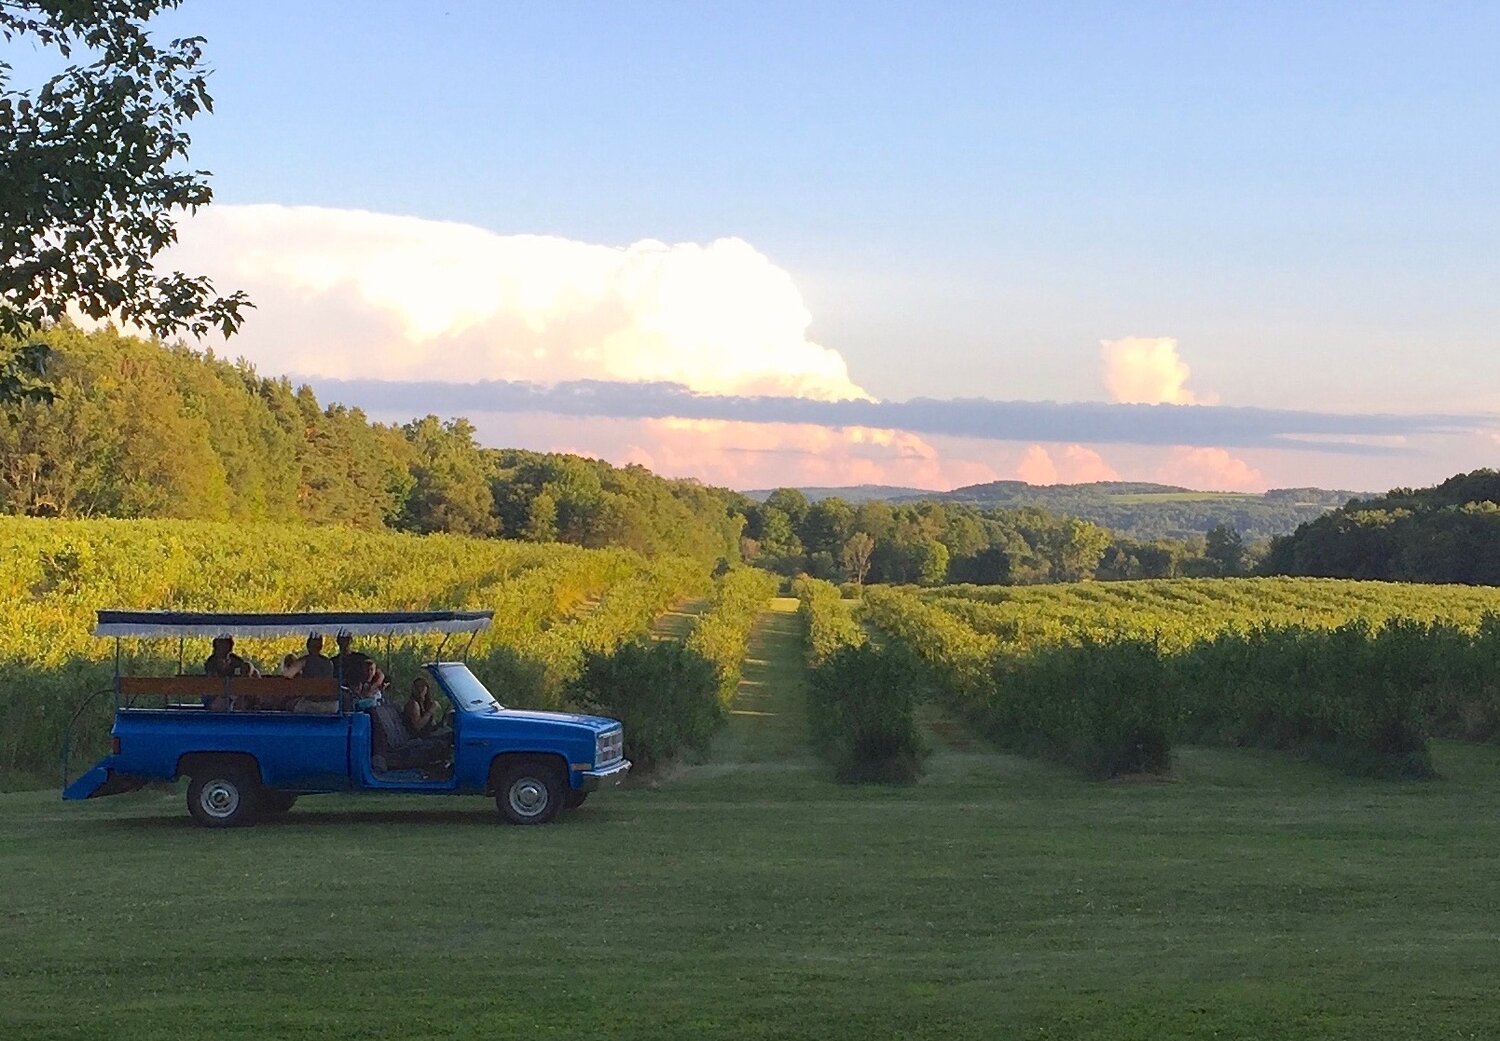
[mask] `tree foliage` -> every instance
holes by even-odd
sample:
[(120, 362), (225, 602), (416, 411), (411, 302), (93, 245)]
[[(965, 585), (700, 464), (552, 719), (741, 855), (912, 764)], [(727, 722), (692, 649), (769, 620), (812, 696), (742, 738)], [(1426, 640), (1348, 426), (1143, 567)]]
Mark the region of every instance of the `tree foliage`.
[[(864, 583), (1027, 585), (1056, 581), (1222, 574), (1222, 566), (1206, 557), (1204, 539), (1143, 543), (1119, 537), (1090, 522), (1034, 508), (1003, 510), (940, 502), (850, 504), (834, 497), (809, 504), (799, 491), (782, 490), (760, 505), (728, 490), (572, 455), (481, 447), (468, 421), (427, 416), (399, 426), (372, 422), (360, 409), (320, 403), (313, 391), (185, 347), (169, 347), (106, 330), (88, 334), (64, 322), (37, 334), (33, 364), (19, 362), (11, 398), (0, 402), (0, 512), (38, 516), (168, 517), (246, 521), (296, 521), (423, 533), (446, 532), (595, 547), (620, 546), (651, 556), (682, 555), (712, 565), (747, 560), (776, 573)], [(0, 337), (0, 389), (11, 358), (24, 341)], [(1444, 552), (1442, 539), (1425, 544), (1428, 557)]]
[(1500, 471), (1484, 469), (1454, 476), (1434, 487), (1423, 489), (1395, 488), (1383, 497), (1355, 501), (1299, 527), (1294, 534), (1275, 539), (1260, 569), (1267, 574), (1357, 578), (1402, 581), (1500, 585)]
[[(749, 501), (734, 493), (575, 456), (482, 448), (467, 420), (429, 416), (401, 426), (373, 423), (358, 409), (319, 403), (313, 391), (186, 348), (170, 348), (107, 330), (88, 334), (64, 322), (37, 336), (48, 365), (34, 385), (45, 393), (23, 393), (0, 405), (0, 513), (73, 517), (152, 517), (247, 521), (302, 521), (315, 524), (483, 535), (594, 547), (623, 546), (651, 555), (683, 555), (708, 564), (739, 561), (738, 545)], [(0, 360), (6, 357), (7, 340), (0, 337)]]
[(0, 6), (0, 33), (8, 43), (29, 42), (71, 64), (31, 91), (17, 88), (11, 65), (0, 60), (0, 334), (16, 335), (62, 319), (71, 303), (96, 320), (114, 315), (157, 334), (235, 332), (249, 303), (241, 292), (218, 297), (208, 277), (156, 270), (156, 256), (176, 240), (174, 218), (211, 202), (206, 171), (181, 168), (191, 142), (184, 125), (212, 107), (201, 37), (156, 42), (146, 28), (151, 18), (180, 4), (178, 0), (9, 0)]
[(780, 488), (749, 511), (747, 530), (754, 542), (746, 551), (761, 566), (788, 576), (805, 573), (818, 578), (858, 583), (939, 585), (947, 582), (1016, 585), (1098, 578), (1117, 579), (1219, 573), (1215, 564), (1204, 559), (1203, 537), (1142, 543), (1117, 535), (1093, 522), (1032, 507), (1013, 509), (984, 508), (962, 503), (922, 501), (893, 503), (870, 499), (855, 506), (833, 496), (800, 508), (801, 492)]
[(1231, 577), (1244, 573), (1246, 550), (1239, 532), (1231, 526), (1220, 524), (1205, 535), (1205, 555), (1215, 566), (1220, 576)]

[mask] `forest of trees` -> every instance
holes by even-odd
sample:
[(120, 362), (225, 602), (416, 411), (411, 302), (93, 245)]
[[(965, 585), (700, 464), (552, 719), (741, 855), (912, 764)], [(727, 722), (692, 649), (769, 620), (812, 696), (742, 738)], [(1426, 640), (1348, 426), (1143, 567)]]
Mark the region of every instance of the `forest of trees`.
[(889, 503), (877, 499), (854, 504), (832, 496), (812, 502), (799, 490), (784, 487), (770, 493), (750, 510), (744, 543), (745, 555), (759, 565), (787, 576), (802, 573), (834, 581), (937, 584), (956, 582), (979, 584), (1027, 584), (1065, 581), (1243, 574), (1253, 563), (1252, 555), (1233, 528), (1219, 528), (1197, 538), (1143, 542), (1121, 537), (1089, 521), (1036, 508), (1001, 510), (944, 502)]
[(1300, 526), (1294, 534), (1274, 539), (1260, 570), (1268, 574), (1500, 585), (1500, 471), (1482, 469), (1450, 478), (1436, 487), (1421, 489), (1397, 488), (1380, 497), (1356, 501)]
[(1138, 482), (1104, 481), (1065, 485), (1036, 486), (1020, 481), (999, 481), (955, 489), (944, 493), (902, 496), (898, 501), (920, 498), (999, 509), (1039, 508), (1088, 520), (1128, 537), (1146, 541), (1193, 538), (1222, 525), (1236, 529), (1246, 541), (1257, 541), (1292, 532), (1295, 527), (1355, 498), (1356, 492), (1305, 487), (1273, 489), (1261, 494), (1199, 492), (1181, 487)]
[[(803, 573), (845, 582), (1007, 584), (1243, 573), (1254, 562), (1237, 532), (1225, 527), (1195, 538), (1142, 541), (1120, 537), (1096, 523), (1035, 507), (1000, 509), (947, 502), (849, 504), (835, 497), (812, 503), (799, 490), (779, 488), (759, 504), (736, 492), (575, 456), (481, 447), (468, 421), (427, 416), (398, 426), (373, 422), (359, 410), (319, 402), (312, 390), (194, 350), (62, 324), (31, 338), (47, 348), (37, 371), (0, 397), (0, 512), (36, 516), (185, 518), (329, 524), (631, 548), (649, 555), (669, 552), (728, 567), (745, 560), (787, 576)], [(0, 374), (19, 354), (22, 340), (0, 341)]]
[[(319, 403), (311, 390), (181, 347), (169, 347), (107, 331), (88, 333), (63, 324), (30, 338), (49, 348), (38, 393), (14, 395), (0, 405), (0, 512), (38, 516), (182, 518), (334, 524), (425, 533), (438, 531), (675, 553), (710, 561), (737, 557), (748, 500), (727, 490), (661, 478), (638, 466), (618, 467), (574, 456), (481, 448), (467, 420), (426, 417), (398, 426), (371, 422), (360, 410)], [(0, 341), (0, 357), (17, 348)]]

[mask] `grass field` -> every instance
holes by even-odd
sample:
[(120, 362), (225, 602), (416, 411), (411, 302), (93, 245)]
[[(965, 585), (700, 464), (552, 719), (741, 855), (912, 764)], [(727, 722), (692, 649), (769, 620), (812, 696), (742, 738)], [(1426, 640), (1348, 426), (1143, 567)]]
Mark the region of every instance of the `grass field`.
[(791, 602), (776, 601), (753, 638), (736, 713), (707, 763), (683, 767), (657, 784), (601, 795), (557, 827), (501, 828), (489, 803), (370, 797), (308, 799), (281, 822), (216, 834), (190, 825), (179, 794), (148, 793), (78, 805), (41, 792), (0, 797), (0, 1038), (770, 1038), (1423, 1039), (1500, 1037), (1500, 885), (1500, 749), (1437, 743), (1438, 782), (1361, 782), (1272, 753), (1187, 748), (1178, 754), (1173, 782), (1137, 785), (1086, 783), (1062, 768), (997, 754), (940, 727), (923, 782), (911, 788), (847, 788), (832, 783), (801, 740), (801, 639)]

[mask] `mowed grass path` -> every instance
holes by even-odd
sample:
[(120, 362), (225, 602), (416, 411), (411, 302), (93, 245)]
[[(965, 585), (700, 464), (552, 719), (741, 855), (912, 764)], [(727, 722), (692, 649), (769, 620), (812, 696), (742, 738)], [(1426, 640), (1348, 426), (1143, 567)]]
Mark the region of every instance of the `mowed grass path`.
[(683, 640), (689, 635), (701, 614), (706, 610), (710, 603), (709, 598), (697, 598), (677, 605), (656, 618), (651, 629), (652, 639), (668, 639)]
[[(800, 649), (795, 618), (780, 602), (760, 620), (742, 702), (711, 762), (657, 786), (603, 794), (554, 828), (504, 828), (480, 799), (309, 798), (283, 822), (220, 834), (190, 825), (179, 795), (142, 794), (75, 806), (42, 792), (0, 798), (0, 1038), (767, 1038), (1418, 1039), (1500, 1037), (1500, 751), (1438, 743), (1442, 781), (1414, 785), (1355, 781), (1269, 753), (1185, 749), (1173, 784), (1090, 784), (1048, 765), (977, 751), (935, 754), (928, 777), (910, 789), (835, 786), (796, 738)], [(782, 770), (748, 765), (782, 751), (798, 763)]]
[(711, 754), (711, 763), (728, 765), (756, 763), (782, 767), (814, 767), (809, 748), (805, 707), (804, 627), (798, 615), (798, 601), (794, 598), (773, 598), (752, 631), (740, 681), (724, 730), (719, 733)]

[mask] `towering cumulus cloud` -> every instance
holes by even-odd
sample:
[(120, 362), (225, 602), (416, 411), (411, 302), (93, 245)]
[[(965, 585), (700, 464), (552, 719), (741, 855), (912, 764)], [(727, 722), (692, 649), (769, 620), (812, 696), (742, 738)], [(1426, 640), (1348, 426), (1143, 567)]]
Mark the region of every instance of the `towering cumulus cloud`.
[[(790, 274), (740, 238), (670, 245), (653, 239), (615, 247), (540, 235), (503, 235), (462, 223), (317, 207), (216, 205), (183, 222), (170, 264), (207, 273), (223, 288), (247, 289), (258, 308), (228, 348), (268, 372), (309, 379), (329, 399), (360, 405), (381, 421), (402, 421), (429, 413), (470, 416), (487, 444), (551, 450), (574, 448), (618, 463), (640, 461), (664, 472), (734, 485), (873, 483), (943, 488), (1015, 474), (1038, 483), (1110, 480), (1121, 471), (1191, 485), (1242, 489), (1264, 484), (1262, 473), (1229, 449), (1337, 447), (1346, 455), (1383, 449), (1369, 440), (1487, 423), (1467, 417), (1350, 416), (1198, 407), (1214, 401), (1192, 387), (1176, 339), (1132, 337), (1100, 342), (1103, 377), (1113, 402), (1056, 403), (981, 399), (874, 401), (852, 378), (841, 354), (810, 339), (811, 316)], [(974, 393), (958, 366), (954, 389)]]
[[(230, 348), (268, 371), (312, 378), (387, 380), (408, 388), (399, 403), (374, 410), (381, 419), (401, 420), (428, 412), (451, 413), (450, 403), (422, 392), (413, 380), (475, 385), (484, 380), (670, 382), (707, 395), (766, 395), (827, 401), (870, 398), (849, 376), (843, 357), (807, 338), (811, 317), (790, 275), (741, 239), (674, 245), (648, 240), (617, 248), (539, 235), (500, 235), (468, 225), (364, 212), (307, 207), (218, 205), (185, 222), (172, 261), (249, 292), (258, 308)], [(669, 474), (747, 487), (759, 484), (872, 482), (942, 487), (996, 477), (983, 462), (944, 458), (920, 435), (869, 427), (656, 418), (617, 420), (508, 413), (471, 401), (463, 406), (488, 444), (583, 452), (619, 463), (642, 462)]]
[(1127, 337), (1122, 339), (1100, 341), (1105, 383), (1112, 398), (1117, 402), (1137, 404), (1213, 404), (1214, 396), (1198, 396), (1186, 386), (1191, 371), (1179, 356), (1176, 338)]
[(674, 245), (648, 240), (617, 248), (537, 235), (499, 235), (474, 226), (373, 213), (308, 207), (218, 205), (184, 223), (172, 262), (211, 273), (219, 284), (247, 289), (259, 308), (235, 345), (264, 368), (315, 377), (360, 375), (384, 379), (667, 380), (710, 393), (779, 394), (825, 399), (864, 398), (839, 354), (807, 339), (810, 315), (791, 277), (741, 239)]

